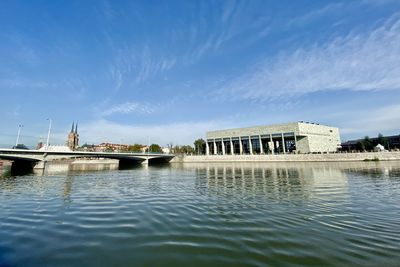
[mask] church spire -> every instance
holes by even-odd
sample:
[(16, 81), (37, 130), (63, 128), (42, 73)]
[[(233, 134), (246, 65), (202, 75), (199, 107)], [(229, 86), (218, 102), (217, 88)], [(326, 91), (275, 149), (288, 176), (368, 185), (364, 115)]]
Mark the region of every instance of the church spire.
[(78, 121), (75, 126), (75, 134), (78, 134)]
[(72, 124), (71, 132), (69, 133), (73, 133), (74, 131), (74, 121)]

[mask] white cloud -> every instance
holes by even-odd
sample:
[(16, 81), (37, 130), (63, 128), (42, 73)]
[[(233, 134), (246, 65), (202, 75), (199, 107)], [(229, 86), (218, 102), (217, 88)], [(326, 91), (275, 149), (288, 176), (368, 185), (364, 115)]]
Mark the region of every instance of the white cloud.
[(277, 56), (263, 61), (254, 68), (246, 71), (244, 75), (223, 86), (216, 94), (222, 99), (229, 99), (266, 100), (274, 97), (299, 95), (313, 92), (331, 90), (377, 90), (400, 89), (400, 14), (396, 14), (381, 26), (368, 34), (351, 34), (344, 38), (337, 38), (326, 44), (322, 45), (316, 44), (309, 48), (298, 49), (290, 53), (284, 52)]
[(232, 126), (227, 122), (219, 122), (215, 121), (203, 122), (187, 122), (166, 124), (154, 125), (131, 125), (121, 124), (102, 119), (86, 124), (82, 124), (79, 131), (82, 142), (95, 143), (105, 142), (128, 143), (138, 143), (147, 144), (149, 138), (151, 143), (157, 143), (164, 146), (170, 143), (176, 145), (193, 144), (194, 140), (201, 138), (205, 138), (205, 133), (211, 129), (217, 129), (221, 127), (225, 127)]
[(312, 22), (316, 20), (324, 17), (340, 10), (349, 5), (349, 3), (332, 3), (334, 4), (330, 4), (323, 6), (324, 7), (318, 9), (312, 10), (304, 15), (299, 17), (295, 17), (295, 18), (289, 20), (287, 24), (287, 27), (299, 26), (303, 26)]
[(49, 83), (42, 81), (32, 80), (24, 78), (14, 75), (14, 77), (5, 79), (0, 79), (0, 86), (5, 89), (25, 89), (23, 88), (32, 89), (43, 89), (49, 87), (50, 85)]
[(106, 109), (102, 112), (101, 111), (101, 115), (106, 116), (108, 116), (114, 114), (128, 114), (132, 113), (145, 114), (149, 114), (153, 113), (156, 109), (157, 107), (146, 103), (126, 102), (124, 103), (118, 104)]
[(344, 123), (341, 133), (350, 135), (354, 134), (358, 134), (363, 135), (368, 134), (374, 136), (378, 134), (378, 132), (387, 133), (400, 133), (400, 104), (392, 105), (362, 112), (358, 112), (358, 116), (354, 116), (348, 123)]
[(175, 66), (177, 61), (175, 57), (169, 56), (157, 56), (148, 45), (144, 45), (140, 48), (134, 46), (117, 50), (113, 64), (109, 67), (109, 74), (115, 85), (113, 90), (118, 91), (124, 84), (132, 87), (143, 83), (169, 70)]

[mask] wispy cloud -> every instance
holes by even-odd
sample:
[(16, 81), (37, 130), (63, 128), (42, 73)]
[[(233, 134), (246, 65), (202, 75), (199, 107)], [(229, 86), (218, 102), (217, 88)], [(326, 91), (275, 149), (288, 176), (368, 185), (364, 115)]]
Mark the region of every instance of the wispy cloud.
[(17, 89), (40, 89), (47, 88), (49, 87), (49, 83), (44, 81), (31, 80), (31, 79), (24, 78), (14, 75), (14, 77), (0, 79), (0, 86), (5, 89), (12, 89), (10, 90)]
[(347, 7), (352, 4), (347, 3), (344, 2), (340, 3), (334, 3), (326, 5), (318, 9), (312, 10), (310, 12), (298, 17), (293, 18), (287, 21), (287, 27), (299, 26), (303, 26), (312, 22), (316, 20), (324, 17), (328, 15), (331, 15), (341, 10), (345, 7)]
[(400, 14), (396, 14), (389, 19), (381, 26), (368, 34), (351, 34), (344, 38), (335, 38), (330, 42), (322, 45), (316, 44), (311, 47), (299, 49), (292, 52), (283, 52), (273, 58), (269, 58), (259, 63), (257, 67), (247, 70), (244, 75), (226, 84), (215, 93), (221, 99), (231, 99), (266, 100), (274, 97), (299, 95), (313, 92), (331, 90), (377, 90), (400, 89), (400, 32)]
[(177, 62), (176, 58), (172, 56), (160, 56), (155, 54), (147, 44), (142, 47), (130, 47), (117, 49), (115, 58), (113, 63), (110, 65), (109, 70), (110, 77), (114, 84), (113, 90), (116, 92), (120, 90), (124, 85), (128, 87), (124, 89), (132, 89), (141, 84), (146, 82), (167, 71), (174, 67)]
[(128, 114), (132, 113), (145, 114), (152, 114), (157, 108), (157, 106), (151, 105), (146, 103), (126, 102), (124, 103), (118, 104), (104, 110), (101, 114), (103, 116), (109, 116), (115, 114)]
[[(245, 39), (241, 39), (241, 48), (265, 37), (270, 31), (269, 23), (272, 21), (268, 16), (260, 15), (261, 13), (254, 9), (253, 5), (247, 1), (224, 1), (222, 2), (215, 2), (211, 12), (203, 7), (200, 7), (197, 16), (198, 20), (193, 23), (186, 34), (191, 42), (189, 47), (183, 57), (183, 62), (187, 64), (192, 64), (208, 56), (216, 54), (224, 49), (229, 48), (231, 44), (237, 45), (237, 37), (247, 35)], [(205, 17), (210, 18), (205, 21)]]
[[(358, 112), (358, 116), (356, 116), (345, 122), (342, 129), (341, 128), (341, 133), (349, 135), (356, 134), (369, 134), (372, 136), (377, 135), (379, 131), (383, 133), (388, 133), (399, 134), (400, 108), (400, 104), (392, 105), (362, 112)], [(348, 113), (347, 118), (350, 117)]]

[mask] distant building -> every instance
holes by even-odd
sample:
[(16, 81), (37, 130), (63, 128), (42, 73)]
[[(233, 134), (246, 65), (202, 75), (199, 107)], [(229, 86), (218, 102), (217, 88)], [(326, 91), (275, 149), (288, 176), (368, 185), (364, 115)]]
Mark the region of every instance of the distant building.
[(36, 148), (38, 150), (42, 148), (44, 146), (42, 141), (39, 141)]
[(243, 154), (282, 154), (295, 152), (296, 153), (315, 153), (336, 152), (340, 147), (340, 143), (339, 129), (335, 127), (321, 125), (317, 123), (312, 123), (300, 121), (300, 122), (265, 126), (261, 126), (233, 129), (213, 131), (207, 132), (206, 137), (206, 154), (220, 154), (224, 155)]
[[(381, 140), (383, 139), (384, 140), (386, 144), (382, 143), (381, 145), (380, 142), (380, 138), (378, 137), (370, 137), (369, 140), (373, 146), (382, 145), (388, 146), (385, 148), (388, 149), (400, 149), (400, 135), (394, 135), (392, 136), (383, 136), (382, 135)], [(344, 151), (354, 151), (359, 150), (359, 143), (360, 143), (366, 140), (364, 139), (357, 139), (353, 140), (350, 140), (345, 142), (341, 144), (341, 150)]]
[(88, 144), (86, 143), (78, 148), (80, 149), (78, 150), (90, 152), (95, 152), (96, 150), (96, 145), (92, 144)]
[(96, 147), (93, 149), (97, 152), (107, 151), (111, 152), (116, 151), (127, 151), (130, 145), (122, 144), (106, 143), (102, 143), (94, 146)]
[(67, 146), (68, 146), (70, 150), (75, 150), (79, 145), (79, 139), (78, 128), (78, 124), (74, 125), (74, 123), (73, 122), (72, 127), (70, 132), (68, 135)]

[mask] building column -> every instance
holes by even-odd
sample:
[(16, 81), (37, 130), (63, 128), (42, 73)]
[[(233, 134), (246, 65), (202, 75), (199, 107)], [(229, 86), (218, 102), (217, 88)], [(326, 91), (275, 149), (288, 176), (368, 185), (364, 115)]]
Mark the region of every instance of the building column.
[(271, 153), (274, 154), (275, 146), (272, 138), (272, 134), (270, 134), (270, 141), (271, 145), (270, 150), (271, 148)]
[(233, 154), (234, 156), (234, 150), (232, 138), (230, 138), (230, 144), (231, 152), (230, 150), (232, 156)]
[(221, 142), (222, 146), (222, 154), (225, 155), (225, 144), (223, 140), (223, 138)]
[(296, 155), (298, 153), (297, 144), (297, 139), (295, 131), (294, 133), (294, 139), (296, 151)]
[(215, 156), (216, 154), (217, 156), (217, 148), (215, 138), (213, 141), (214, 152), (213, 150)]
[(249, 147), (250, 153), (252, 156), (253, 153), (252, 140), (250, 135), (249, 138)]
[(208, 139), (206, 142), (206, 155), (209, 155), (209, 151), (210, 153), (209, 148)]
[(264, 154), (264, 150), (263, 149), (261, 135), (259, 135), (260, 150), (260, 154)]
[(241, 137), (239, 135), (239, 141), (240, 155), (244, 154), (243, 153), (243, 149)]
[(283, 133), (281, 133), (282, 141), (282, 145), (283, 153), (286, 154), (285, 142)]

